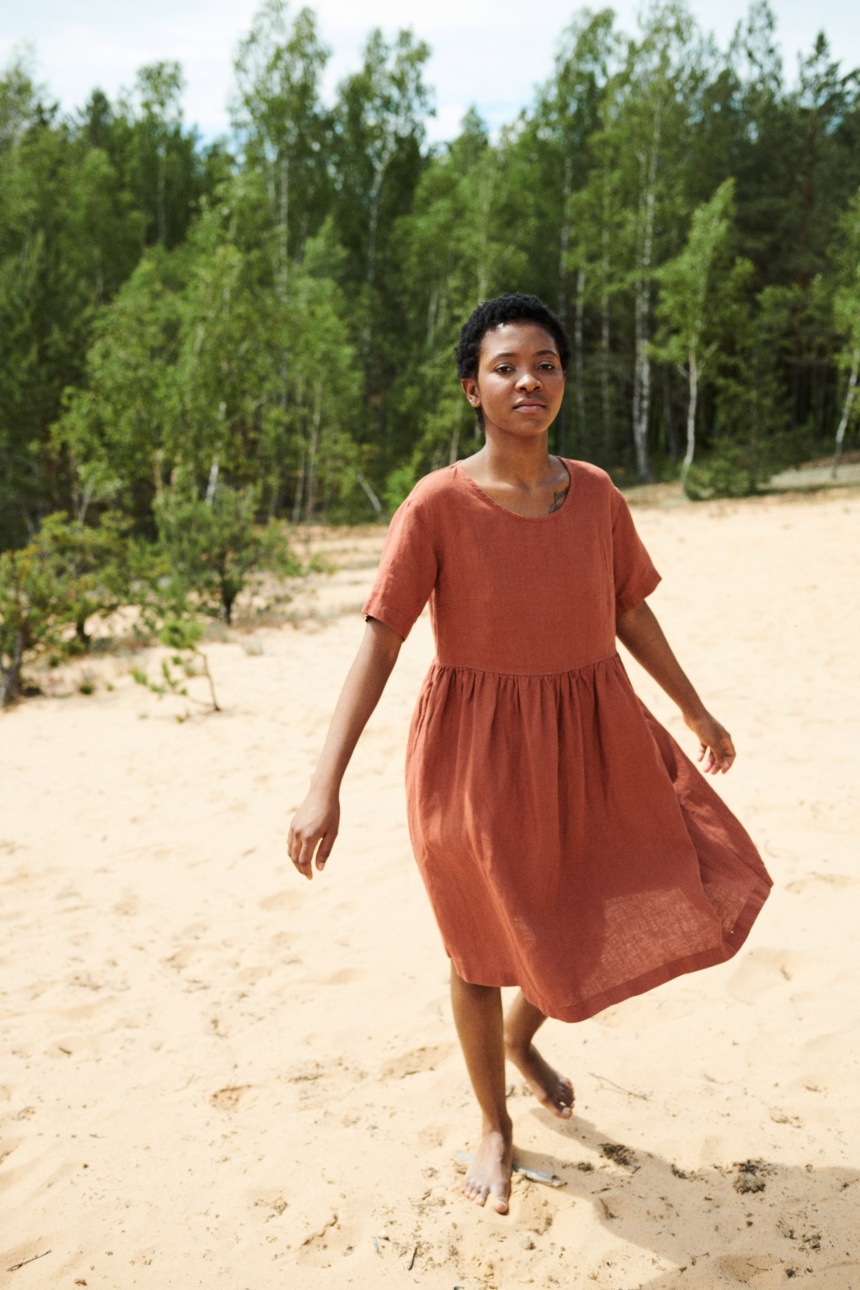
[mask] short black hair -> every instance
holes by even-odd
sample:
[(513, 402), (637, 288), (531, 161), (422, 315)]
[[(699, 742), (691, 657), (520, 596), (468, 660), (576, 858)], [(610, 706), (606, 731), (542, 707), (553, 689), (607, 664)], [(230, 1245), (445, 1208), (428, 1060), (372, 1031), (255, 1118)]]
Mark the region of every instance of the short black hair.
[(477, 377), (481, 344), (486, 333), (495, 327), (514, 322), (533, 322), (545, 329), (556, 340), (561, 367), (566, 372), (570, 359), (570, 342), (564, 327), (558, 316), (535, 295), (518, 293), (509, 293), (479, 304), (461, 329), (459, 342), (455, 351), (459, 379)]

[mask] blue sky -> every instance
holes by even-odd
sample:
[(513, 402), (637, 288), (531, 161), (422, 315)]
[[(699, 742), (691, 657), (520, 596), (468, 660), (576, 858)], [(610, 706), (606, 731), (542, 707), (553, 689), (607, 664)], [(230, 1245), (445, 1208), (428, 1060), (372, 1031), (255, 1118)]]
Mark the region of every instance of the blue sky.
[[(180, 60), (186, 77), (185, 115), (208, 139), (227, 130), (226, 102), (231, 83), (232, 57), (237, 42), (250, 25), (258, 0), (29, 0), (0, 0), (0, 65), (6, 65), (14, 50), (28, 44), (34, 50), (38, 75), (65, 110), (81, 105), (97, 85), (111, 96), (132, 83), (137, 67), (167, 58)], [(359, 65), (361, 47), (369, 29), (379, 24), (388, 34), (408, 25), (434, 49), (426, 78), (436, 91), (437, 115), (430, 128), (431, 140), (452, 138), (467, 107), (473, 103), (493, 128), (509, 121), (531, 100), (534, 86), (550, 74), (558, 36), (580, 6), (561, 0), (378, 0), (319, 0), (315, 4), (321, 35), (332, 51), (325, 87), (330, 97), (338, 80)], [(787, 72), (794, 74), (798, 49), (808, 50), (818, 29), (824, 28), (843, 67), (860, 66), (860, 25), (854, 0), (773, 0)], [(691, 7), (700, 23), (725, 47), (737, 22), (747, 11), (747, 0), (692, 0)], [(634, 0), (619, 0), (613, 5), (623, 30), (633, 32), (640, 5)]]

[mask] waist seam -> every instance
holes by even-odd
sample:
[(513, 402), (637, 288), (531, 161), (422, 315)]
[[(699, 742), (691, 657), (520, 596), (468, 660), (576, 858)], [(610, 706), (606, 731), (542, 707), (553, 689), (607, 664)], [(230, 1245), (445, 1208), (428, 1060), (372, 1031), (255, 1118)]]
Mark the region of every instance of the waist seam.
[(536, 672), (526, 671), (504, 671), (497, 669), (482, 668), (467, 664), (443, 663), (434, 658), (432, 666), (436, 671), (467, 672), (490, 676), (521, 678), (561, 677), (581, 672), (607, 662), (620, 658), (617, 650), (609, 654), (573, 667)]

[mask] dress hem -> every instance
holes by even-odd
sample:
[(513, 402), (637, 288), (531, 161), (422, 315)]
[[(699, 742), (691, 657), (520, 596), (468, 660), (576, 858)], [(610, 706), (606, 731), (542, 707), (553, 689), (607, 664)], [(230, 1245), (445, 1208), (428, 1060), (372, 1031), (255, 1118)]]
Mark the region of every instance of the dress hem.
[(469, 971), (461, 972), (454, 955), (448, 950), (449, 957), (461, 978), (472, 984), (493, 987), (520, 987), (526, 1000), (550, 1018), (570, 1023), (584, 1021), (625, 1000), (645, 993), (680, 976), (690, 974), (731, 960), (743, 946), (770, 892), (770, 884), (759, 882), (741, 911), (731, 931), (719, 945), (693, 955), (684, 956), (652, 969), (640, 976), (570, 1006), (561, 1006), (540, 998), (529, 991), (513, 973), (494, 974), (493, 981), (475, 979)]

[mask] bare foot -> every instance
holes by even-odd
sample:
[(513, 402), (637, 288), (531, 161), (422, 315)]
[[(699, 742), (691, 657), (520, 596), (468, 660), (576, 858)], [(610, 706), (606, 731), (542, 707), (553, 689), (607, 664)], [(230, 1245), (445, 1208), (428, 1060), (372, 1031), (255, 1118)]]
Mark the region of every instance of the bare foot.
[(511, 1182), (513, 1143), (512, 1138), (512, 1129), (509, 1125), (506, 1131), (486, 1130), (469, 1165), (462, 1189), (466, 1197), (483, 1206), (490, 1195), (494, 1210), (501, 1214), (507, 1213)]
[(518, 1049), (507, 1043), (506, 1048), (507, 1056), (517, 1067), (528, 1083), (540, 1104), (559, 1118), (567, 1119), (571, 1117), (574, 1100), (574, 1091), (570, 1080), (552, 1068), (531, 1043), (524, 1049)]

